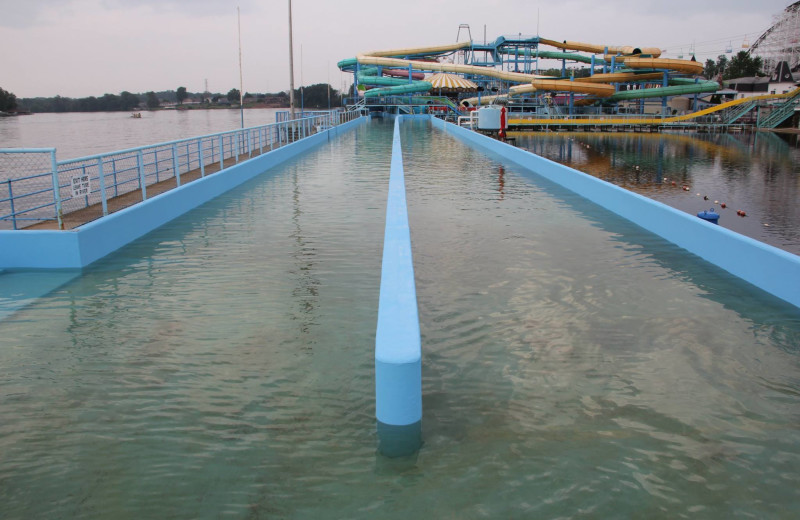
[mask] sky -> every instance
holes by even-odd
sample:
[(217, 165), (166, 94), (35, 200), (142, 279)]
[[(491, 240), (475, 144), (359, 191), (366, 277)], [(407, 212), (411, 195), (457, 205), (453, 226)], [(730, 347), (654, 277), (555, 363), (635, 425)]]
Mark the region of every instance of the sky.
[[(45, 96), (86, 97), (111, 93), (174, 90), (183, 85), (191, 92), (209, 91), (226, 93), (239, 85), (239, 37), (241, 33), (243, 86), (245, 92), (276, 92), (289, 89), (288, 0), (0, 0), (0, 87), (21, 98)], [(338, 90), (350, 84), (352, 75), (339, 72), (336, 62), (366, 51), (447, 44), (465, 40), (466, 31), (458, 25), (468, 24), (473, 41), (484, 42), (484, 28), (489, 42), (501, 35), (537, 35), (551, 39), (666, 49), (665, 57), (687, 56), (693, 47), (700, 62), (724, 54), (729, 45), (737, 53), (745, 43), (752, 43), (789, 4), (790, 0), (550, 0), (402, 0), (292, 0), (295, 86), (328, 83)], [(237, 19), (237, 6), (240, 12), (240, 34)]]

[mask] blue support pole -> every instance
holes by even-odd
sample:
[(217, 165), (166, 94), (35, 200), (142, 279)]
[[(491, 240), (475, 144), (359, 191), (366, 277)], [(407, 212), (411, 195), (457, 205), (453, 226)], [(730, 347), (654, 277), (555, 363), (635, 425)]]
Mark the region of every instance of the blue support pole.
[(176, 179), (176, 186), (178, 187), (181, 185), (179, 167), (177, 148), (177, 144), (173, 144), (172, 149), (172, 157), (174, 174)]
[(204, 151), (202, 142), (202, 138), (198, 140), (198, 157), (200, 170), (201, 174), (201, 178), (205, 176), (205, 170)]
[[(667, 113), (667, 98), (665, 95), (662, 99), (662, 117), (666, 117)], [(668, 71), (664, 69), (663, 74), (662, 83), (662, 87), (668, 87)]]

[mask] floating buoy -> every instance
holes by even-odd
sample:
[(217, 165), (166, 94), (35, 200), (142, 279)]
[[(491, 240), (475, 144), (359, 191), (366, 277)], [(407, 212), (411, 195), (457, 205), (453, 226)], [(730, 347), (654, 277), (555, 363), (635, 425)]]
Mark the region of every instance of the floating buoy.
[(715, 212), (714, 208), (712, 208), (707, 211), (698, 212), (697, 216), (702, 219), (718, 225), (718, 221), (721, 215)]
[(707, 196), (703, 196), (703, 199), (707, 201), (708, 199), (709, 201), (709, 197)]
[(684, 191), (689, 191), (689, 187), (684, 185), (682, 188)]
[(728, 207), (727, 206), (724, 202), (720, 204), (720, 207), (724, 209), (724, 208)]
[(714, 203), (715, 204), (719, 204), (719, 201), (715, 200)]
[(737, 215), (742, 216), (740, 217), (744, 217), (746, 216), (746, 212), (742, 210), (737, 210)]
[(676, 186), (676, 182), (674, 181), (672, 181), (671, 184), (672, 186)]
[(765, 227), (769, 227), (771, 225), (767, 223), (763, 223), (763, 224)]

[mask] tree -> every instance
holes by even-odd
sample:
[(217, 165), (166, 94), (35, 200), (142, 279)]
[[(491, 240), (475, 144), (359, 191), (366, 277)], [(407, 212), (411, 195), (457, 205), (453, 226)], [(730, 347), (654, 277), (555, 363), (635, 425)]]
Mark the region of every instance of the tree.
[(331, 107), (341, 106), (341, 96), (339, 92), (331, 87), (327, 84), (316, 84), (304, 87), (302, 93), (298, 88), (295, 93), (295, 102), (299, 105), (302, 94), (302, 103), (305, 108), (328, 108), (328, 93), (330, 87), (330, 103)]
[(761, 72), (763, 66), (762, 57), (752, 57), (747, 51), (743, 50), (737, 53), (730, 61), (723, 73), (723, 79), (733, 79), (743, 77), (764, 76)]
[(9, 111), (13, 110), (17, 108), (17, 104), (16, 97), (13, 93), (6, 91), (2, 88), (0, 88), (0, 111)]
[(154, 91), (150, 91), (146, 93), (146, 104), (149, 109), (154, 109), (160, 106), (160, 102), (157, 96)]
[(728, 60), (727, 56), (723, 55), (719, 55), (717, 61), (710, 59), (706, 61), (704, 72), (704, 77), (711, 80), (715, 79), (719, 76), (724, 74), (728, 66)]
[(238, 89), (232, 88), (227, 94), (227, 99), (232, 103), (238, 103), (240, 100), (240, 92)]
[(185, 99), (187, 99), (188, 96), (186, 88), (182, 86), (177, 89), (176, 93), (176, 97), (178, 104), (182, 104)]
[(139, 107), (140, 102), (141, 102), (138, 96), (127, 91), (122, 91), (120, 95), (119, 105), (120, 109), (125, 111), (134, 109)]

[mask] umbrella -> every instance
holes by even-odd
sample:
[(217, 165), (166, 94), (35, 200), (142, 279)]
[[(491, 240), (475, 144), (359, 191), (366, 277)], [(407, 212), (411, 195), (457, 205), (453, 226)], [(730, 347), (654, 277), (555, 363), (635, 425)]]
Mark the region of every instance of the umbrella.
[(437, 73), (428, 77), (426, 80), (432, 84), (433, 90), (450, 93), (472, 91), (476, 91), (478, 87), (474, 82), (455, 75), (443, 73)]

